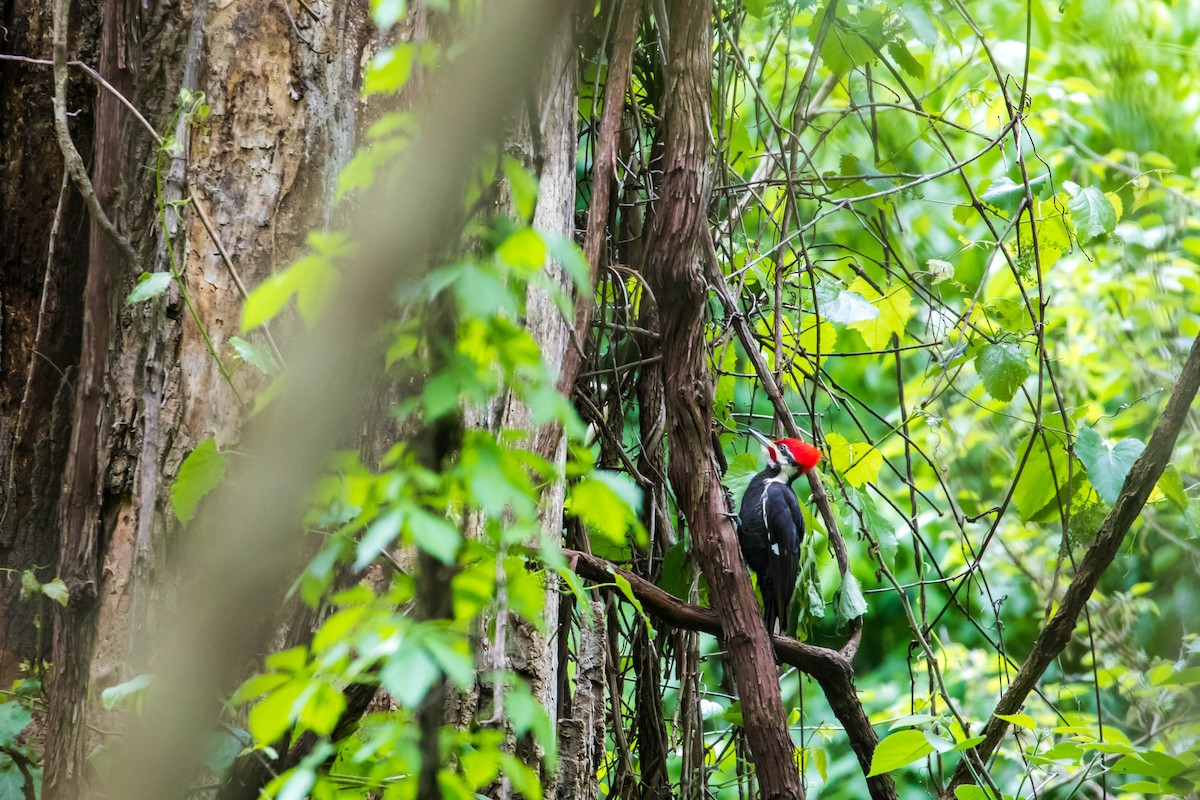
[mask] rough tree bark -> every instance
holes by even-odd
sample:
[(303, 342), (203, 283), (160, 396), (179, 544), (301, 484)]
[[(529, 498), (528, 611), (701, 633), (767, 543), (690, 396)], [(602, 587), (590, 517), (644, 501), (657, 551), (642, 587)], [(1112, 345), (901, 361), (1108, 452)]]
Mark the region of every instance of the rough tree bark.
[(763, 798), (803, 798), (793, 746), (788, 732), (774, 660), (731, 524), (712, 447), (712, 392), (703, 327), (707, 286), (697, 257), (702, 235), (706, 236), (711, 141), (712, 5), (700, 0), (677, 0), (671, 4), (669, 56), (666, 73), (663, 175), (649, 226), (644, 262), (648, 280), (658, 298), (671, 298), (660, 307), (663, 364), (667, 389), (667, 428), (670, 447), (669, 475), (680, 513), (690, 526), (694, 551), (708, 581), (743, 711), (746, 732)]
[[(239, 437), (244, 408), (234, 392), (253, 392), (255, 376), (236, 372), (228, 383), (200, 333), (203, 325), (226, 367), (233, 363), (227, 341), (237, 330), (242, 296), (220, 249), (232, 254), (243, 284), (253, 286), (300, 253), (306, 231), (328, 221), (336, 176), (353, 151), (363, 50), (372, 35), (366, 1), (309, 3), (316, 16), (290, 20), (281, 4), (107, 2), (75, 5), (68, 42), (69, 56), (93, 65), (162, 134), (176, 134), (188, 152), (167, 161), (161, 176), (168, 200), (197, 194), (221, 242), (218, 246), (193, 207), (161, 224), (155, 202), (158, 143), (112, 94), (73, 69), (68, 96), (72, 138), (85, 155), (100, 203), (138, 252), (137, 264), (114, 260), (111, 244), (88, 228), (75, 187), (61, 191), (62, 155), (51, 144), (51, 72), (45, 64), (7, 60), (0, 64), (0, 152), (3, 156), (0, 220), (3, 388), (0, 392), (0, 502), (0, 566), (66, 580), (71, 596), (55, 623), (47, 737), (46, 797), (77, 797), (87, 781), (84, 753), (106, 740), (96, 730), (110, 728), (97, 704), (101, 690), (155, 667), (142, 637), (158, 598), (152, 582), (170, 561), (165, 536), (175, 527), (168, 492), (178, 465), (196, 442), (212, 434), (224, 447)], [(5, 53), (45, 61), (50, 53), (51, 1), (16, 0), (5, 4)], [(19, 661), (38, 659), (32, 611), (15, 607), (19, 581), (5, 581), (0, 596), (0, 676), (8, 683)], [(168, 271), (167, 240), (171, 240), (200, 324), (185, 312), (178, 285), (154, 301), (126, 307), (122, 302), (141, 271)], [(169, 130), (180, 86), (206, 92), (214, 113), (203, 128)]]

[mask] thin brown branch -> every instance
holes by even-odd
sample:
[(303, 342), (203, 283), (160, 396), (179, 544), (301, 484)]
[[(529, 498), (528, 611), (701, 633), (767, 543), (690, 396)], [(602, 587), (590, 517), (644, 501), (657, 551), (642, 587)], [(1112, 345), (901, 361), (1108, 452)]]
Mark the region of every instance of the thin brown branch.
[(128, 262), (136, 264), (137, 256), (131, 245), (110, 220), (97, 195), (81, 156), (70, 135), (66, 105), (67, 65), (67, 41), (70, 12), (70, 0), (55, 0), (53, 8), (53, 65), (54, 89), (52, 105), (55, 131), (58, 144), (63, 156), (65, 168), (84, 200), (91, 219), (109, 238)]

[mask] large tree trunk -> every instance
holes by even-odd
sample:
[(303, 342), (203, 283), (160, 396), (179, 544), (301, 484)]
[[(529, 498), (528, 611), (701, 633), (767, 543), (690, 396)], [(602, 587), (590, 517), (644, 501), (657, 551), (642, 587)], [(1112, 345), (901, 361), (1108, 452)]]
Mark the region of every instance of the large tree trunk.
[[(78, 797), (86, 783), (85, 753), (103, 741), (97, 702), (102, 689), (154, 668), (152, 651), (140, 637), (156, 604), (152, 579), (168, 563), (167, 533), (177, 530), (169, 500), (169, 488), (181, 461), (197, 442), (212, 435), (223, 446), (236, 442), (257, 377), (237, 369), (227, 339), (237, 333), (242, 299), (238, 284), (252, 287), (299, 254), (306, 231), (329, 221), (336, 177), (352, 153), (360, 108), (359, 91), (364, 49), (373, 36), (365, 1), (309, 3), (319, 21), (275, 3), (144, 3), (110, 0), (74, 10), (69, 56), (93, 65), (162, 135), (175, 134), (186, 146), (184, 154), (158, 162), (158, 143), (113, 95), (73, 70), (69, 98), (73, 138), (84, 152), (100, 203), (135, 248), (139, 263), (122, 262), (110, 240), (86, 220), (74, 186), (61, 192), (62, 156), (51, 144), (51, 71), (43, 64), (5, 62), (0, 68), (0, 159), (5, 167), (0, 189), (0, 298), (3, 383), (0, 387), (0, 502), (0, 566), (66, 581), (71, 597), (54, 622), (47, 739), (46, 797)], [(18, 580), (0, 588), (0, 681), (11, 681), (18, 662), (43, 656), (37, 651), (36, 608), (17, 607)], [(6, 2), (7, 51), (39, 59), (50, 58), (50, 0)], [(198, 319), (191, 316), (179, 286), (153, 301), (127, 306), (122, 302), (142, 271), (171, 271), (168, 240)], [(181, 87), (206, 93), (213, 114), (202, 127), (169, 129)], [(156, 179), (162, 179), (167, 200), (196, 196), (213, 225), (219, 246), (194, 206), (168, 212), (165, 231), (156, 206)], [(231, 270), (220, 251), (234, 254)]]
[(670, 298), (660, 306), (667, 431), (670, 453), (668, 472), (680, 513), (689, 525), (695, 554), (708, 582), (745, 719), (745, 731), (763, 798), (803, 798), (793, 746), (789, 736), (769, 638), (763, 626), (733, 530), (712, 446), (713, 396), (703, 324), (707, 288), (697, 255), (706, 232), (711, 142), (712, 6), (701, 0), (673, 0), (671, 8), (664, 114), (663, 175), (649, 225), (644, 268), (656, 298)]

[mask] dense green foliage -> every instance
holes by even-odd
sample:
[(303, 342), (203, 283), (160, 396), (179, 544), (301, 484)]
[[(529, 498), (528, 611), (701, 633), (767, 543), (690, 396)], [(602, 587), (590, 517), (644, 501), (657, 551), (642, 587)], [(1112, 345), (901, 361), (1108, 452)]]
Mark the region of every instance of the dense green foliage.
[[(902, 798), (933, 796), (984, 721), (1062, 592), (1150, 432), (1190, 340), (1200, 332), (1200, 205), (1196, 48), (1200, 9), (1195, 2), (974, 4), (937, 0), (872, 3), (721, 2), (715, 24), (714, 192), (709, 216), (723, 271), (799, 424), (827, 454), (821, 466), (863, 595), (841, 591), (821, 520), (808, 508), (809, 534), (791, 628), (808, 641), (836, 645), (865, 595), (864, 643), (856, 663), (860, 697), (883, 739), (873, 771), (895, 772)], [(374, 463), (357, 453), (340, 453), (314, 497), (309, 534), (316, 554), (295, 587), (305, 602), (329, 611), (309, 645), (272, 654), (229, 702), (230, 748), (273, 752), (293, 729), (318, 737), (308, 757), (271, 784), (277, 798), (414, 797), (421, 756), (417, 710), (440, 681), (471, 692), (480, 669), (494, 691), (491, 724), (442, 729), (440, 786), (447, 797), (472, 798), (501, 777), (525, 797), (541, 797), (539, 772), (514, 754), (513, 741), (530, 737), (547, 771), (555, 762), (555, 723), (517, 674), (483, 657), (504, 649), (502, 619), (519, 616), (545, 635), (572, 636), (543, 614), (547, 587), (574, 595), (586, 615), (589, 597), (538, 514), (545, 488), (566, 480), (569, 515), (586, 529), (592, 552), (626, 563), (657, 552), (664, 589), (706, 603), (704, 583), (694, 584), (685, 529), (676, 543), (639, 522), (640, 495), (612, 444), (640, 456), (637, 368), (653, 355), (635, 329), (652, 299), (630, 268), (600, 273), (597, 324), (579, 387), (586, 421), (555, 388), (555, 373), (522, 323), (531, 291), (546, 292), (572, 320), (571, 302), (543, 265), (559, 262), (579, 288), (590, 282), (575, 244), (543, 237), (530, 227), (537, 179), (514, 158), (494, 154), (464, 209), (495, 208), (478, 198), (500, 191), (506, 214), (478, 213), (462, 222), (463, 251), (401, 291), (395, 318), (376, 342), (380, 375), (412, 388), (394, 415), (413, 434), (447, 424), (458, 440), (443, 461), (400, 442)], [(990, 771), (993, 784), (1010, 797), (1189, 794), (1200, 779), (1200, 729), (1193, 720), (1195, 684), (1200, 452), (1187, 436), (1064, 655), (1047, 674)], [(734, 495), (760, 466), (744, 427), (769, 431), (772, 411), (751, 364), (715, 300), (707, 321), (719, 431)], [(664, 86), (658, 19), (646, 14), (635, 61), (616, 230), (629, 233), (652, 195)], [(253, 331), (295, 303), (304, 323), (318, 319), (328, 286), (353, 257), (354, 243), (331, 233), (312, 236), (312, 254), (255, 291), (245, 307), (244, 365), (287, 378)], [(865, 797), (862, 774), (815, 683), (784, 672), (783, 697), (811, 797)], [(751, 768), (738, 741), (742, 720), (714, 638), (699, 638), (707, 787), (718, 798), (740, 797)], [(629, 727), (638, 702), (630, 643), (642, 618), (636, 603), (611, 605), (614, 687), (601, 791), (613, 790), (629, 756), (610, 721)], [(581, 45), (579, 211), (588, 210), (611, 9), (601, 3)], [(386, 175), (416, 121), (395, 113), (381, 120), (342, 179), (345, 198)], [(378, 94), (402, 90), (414, 69), (454, 57), (426, 43), (400, 43), (374, 60), (365, 86)], [(185, 523), (231, 458), (208, 442), (186, 462), (172, 496)], [(450, 619), (423, 619), (412, 568), (414, 551), (454, 568)], [(659, 646), (671, 781), (681, 781), (679, 652)], [(363, 682), (385, 688), (392, 701), (346, 736), (334, 734), (350, 686)], [(464, 427), (464, 418), (510, 394), (532, 412), (524, 428)], [(564, 467), (536, 454), (529, 439), (544, 424), (562, 425), (573, 445)], [(615, 235), (611, 262), (637, 266), (637, 245)], [(389, 28), (403, 13), (403, 3), (374, 2), (377, 23)], [(130, 301), (163, 289), (152, 275)], [(346, 581), (381, 563), (387, 575)], [(992, 796), (972, 786), (961, 798)]]

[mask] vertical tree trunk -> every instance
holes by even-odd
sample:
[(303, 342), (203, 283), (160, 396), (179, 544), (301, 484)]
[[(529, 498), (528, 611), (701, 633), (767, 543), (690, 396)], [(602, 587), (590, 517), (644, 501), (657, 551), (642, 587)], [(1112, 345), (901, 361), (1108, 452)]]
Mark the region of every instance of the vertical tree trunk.
[[(75, 70), (68, 99), (74, 140), (89, 159), (91, 178), (103, 207), (137, 249), (140, 264), (120, 263), (109, 240), (88, 227), (74, 186), (62, 191), (62, 156), (51, 146), (51, 71), (41, 63), (0, 62), (0, 156), (4, 165), (0, 203), (0, 357), (0, 566), (66, 581), (71, 598), (55, 619), (47, 737), (46, 797), (75, 797), (85, 791), (85, 752), (106, 741), (94, 730), (105, 726), (96, 702), (102, 689), (154, 668), (152, 654), (139, 639), (157, 602), (152, 580), (170, 558), (166, 534), (177, 528), (168, 498), (180, 462), (198, 441), (213, 435), (223, 447), (236, 442), (257, 377), (237, 367), (227, 340), (237, 332), (242, 298), (237, 283), (252, 287), (301, 253), (305, 232), (330, 220), (336, 176), (352, 154), (360, 113), (359, 89), (364, 49), (373, 35), (366, 1), (308, 3), (317, 20), (284, 3), (143, 3), (108, 0), (99, 4), (74, 4), (68, 54), (93, 65), (163, 135), (174, 134), (187, 147), (158, 173), (158, 144), (115, 97)], [(37, 661), (36, 607), (15, 608), (20, 581), (5, 580), (0, 591), (0, 678), (7, 685), (21, 660)], [(35, 59), (49, 59), (50, 0), (13, 0), (5, 4), (5, 52)], [(178, 284), (160, 298), (126, 307), (123, 300), (142, 271), (170, 271), (177, 267), (198, 319), (192, 318)], [(169, 130), (181, 87), (206, 93), (213, 112), (206, 125)], [(219, 246), (192, 205), (160, 218), (156, 195), (159, 179), (168, 201), (195, 195), (214, 225)], [(220, 252), (235, 253), (232, 269)]]
[(693, 545), (722, 624), (722, 631), (745, 719), (745, 729), (763, 798), (803, 798), (792, 744), (788, 733), (771, 646), (761, 620), (728, 514), (712, 447), (713, 392), (703, 328), (706, 286), (697, 256), (701, 236), (707, 236), (708, 173), (711, 145), (712, 5), (702, 0), (676, 0), (671, 4), (669, 58), (666, 77), (663, 176), (650, 225), (644, 264), (656, 297), (671, 299), (660, 307), (663, 363), (665, 373), (668, 439), (670, 443), (669, 475), (681, 513), (690, 527)]

